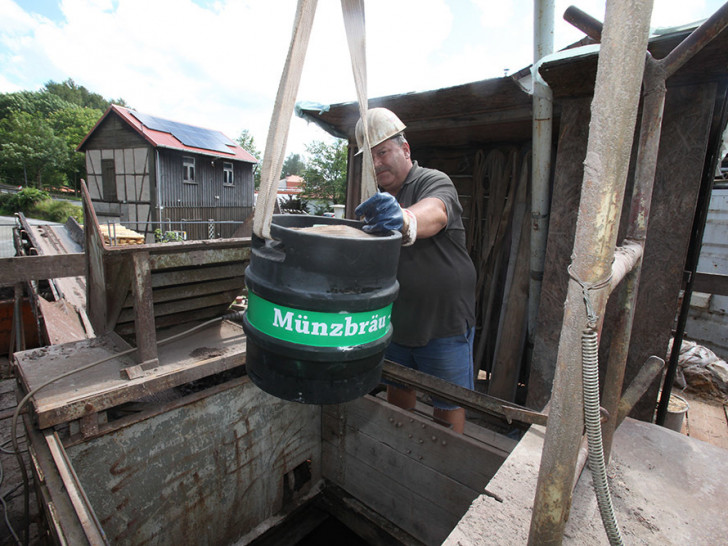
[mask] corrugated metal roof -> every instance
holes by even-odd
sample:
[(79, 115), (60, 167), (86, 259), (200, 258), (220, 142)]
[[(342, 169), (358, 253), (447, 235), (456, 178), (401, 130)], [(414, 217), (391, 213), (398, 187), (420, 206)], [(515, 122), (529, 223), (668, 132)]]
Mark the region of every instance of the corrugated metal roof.
[[(220, 132), (175, 122), (169, 122), (170, 126), (183, 128), (188, 133), (200, 133), (217, 135), (220, 137), (215, 139), (216, 149), (210, 149), (188, 145), (184, 143), (172, 133), (152, 128), (144, 124), (139, 118), (161, 120), (155, 117), (142, 115), (136, 116), (134, 111), (127, 108), (112, 104), (93, 128), (84, 138), (77, 148), (78, 151), (84, 151), (86, 142), (89, 138), (112, 112), (117, 115), (153, 146), (157, 148), (169, 148), (217, 157), (238, 160), (253, 163), (259, 162), (254, 156), (235, 143)], [(228, 142), (221, 147), (220, 142)]]

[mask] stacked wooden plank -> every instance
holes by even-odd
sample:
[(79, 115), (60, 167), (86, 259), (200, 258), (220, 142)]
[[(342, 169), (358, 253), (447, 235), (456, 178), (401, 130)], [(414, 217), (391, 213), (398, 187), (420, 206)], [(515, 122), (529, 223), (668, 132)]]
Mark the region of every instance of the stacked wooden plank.
[(123, 226), (119, 224), (100, 224), (99, 227), (104, 239), (104, 243), (108, 245), (139, 245), (145, 243), (145, 236)]

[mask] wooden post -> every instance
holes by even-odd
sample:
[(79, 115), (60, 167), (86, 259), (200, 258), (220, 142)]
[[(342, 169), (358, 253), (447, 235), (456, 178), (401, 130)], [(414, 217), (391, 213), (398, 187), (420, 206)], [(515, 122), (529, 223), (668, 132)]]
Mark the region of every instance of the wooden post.
[(137, 361), (145, 368), (158, 362), (156, 333), (151, 278), (151, 271), (149, 261), (149, 252), (140, 252), (133, 255), (134, 274), (132, 285), (132, 290), (134, 299), (135, 319), (135, 331), (137, 347)]

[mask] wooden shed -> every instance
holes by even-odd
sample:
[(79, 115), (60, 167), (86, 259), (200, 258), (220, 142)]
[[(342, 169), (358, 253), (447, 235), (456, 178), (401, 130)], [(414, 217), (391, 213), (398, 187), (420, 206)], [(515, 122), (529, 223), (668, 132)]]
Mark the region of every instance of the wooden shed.
[(220, 132), (171, 121), (112, 104), (96, 125), (86, 136), (77, 149), (86, 153), (87, 184), (99, 222), (120, 224), (145, 235), (147, 242), (154, 242), (154, 230), (178, 232), (182, 238), (197, 240), (232, 236), (238, 226), (253, 212), (253, 173), (257, 160), (248, 152)]
[[(551, 199), (544, 273), (529, 270), (527, 237), (532, 220), (529, 201), (532, 137), (532, 97), (528, 91), (532, 76), (529, 68), (510, 76), (478, 81), (449, 88), (369, 99), (369, 107), (387, 107), (404, 121), (413, 159), (423, 166), (445, 171), (456, 185), (464, 211), (468, 248), (478, 270), (476, 358), (482, 389), (495, 396), (543, 408), (550, 397), (563, 314), (584, 166), (599, 49), (583, 48), (541, 64), (539, 72), (554, 93), (553, 118)], [(728, 32), (724, 31), (667, 80), (667, 92), (647, 242), (642, 270), (643, 286), (639, 292), (625, 382), (629, 382), (650, 355), (665, 357), (686, 279), (684, 271), (693, 240), (694, 223), (707, 206), (720, 138), (726, 124), (725, 114), (728, 80)], [(359, 115), (357, 103), (341, 103), (322, 108), (299, 105), (298, 115), (315, 123), (334, 136), (347, 138), (350, 146), (347, 211), (350, 215), (359, 201), (360, 159), (355, 154), (354, 127)], [(650, 37), (649, 50), (656, 60), (664, 57), (691, 33), (692, 27)], [(525, 319), (529, 277), (544, 275), (534, 331), (527, 335)], [(640, 418), (651, 421), (659, 388), (655, 384), (638, 410)], [(608, 357), (613, 321), (607, 311), (599, 359)], [(630, 196), (637, 148), (632, 155), (626, 198)], [(621, 218), (620, 242), (628, 219), (626, 211)], [(587, 37), (577, 46), (594, 43)]]

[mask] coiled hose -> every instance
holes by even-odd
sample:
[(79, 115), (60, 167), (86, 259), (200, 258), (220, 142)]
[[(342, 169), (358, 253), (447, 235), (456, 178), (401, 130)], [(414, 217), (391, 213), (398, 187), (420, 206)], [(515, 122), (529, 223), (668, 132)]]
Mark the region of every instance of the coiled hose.
[(599, 345), (597, 332), (592, 328), (587, 328), (582, 333), (582, 362), (583, 384), (584, 417), (588, 442), (588, 460), (592, 475), (592, 479), (603, 524), (611, 545), (623, 545), (622, 537), (615, 515), (607, 480), (601, 429), (599, 395), (598, 351)]

